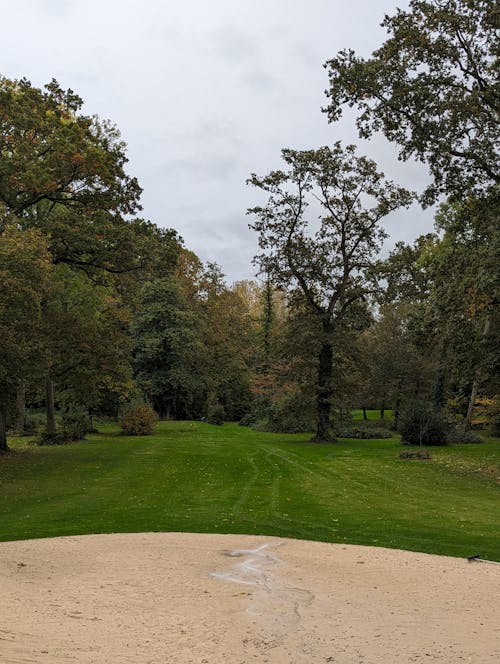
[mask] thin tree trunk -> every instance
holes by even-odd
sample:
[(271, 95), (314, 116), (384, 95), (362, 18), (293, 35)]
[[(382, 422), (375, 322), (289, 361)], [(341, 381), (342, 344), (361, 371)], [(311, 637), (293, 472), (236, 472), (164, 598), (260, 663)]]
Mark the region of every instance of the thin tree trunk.
[(479, 383), (477, 373), (476, 371), (476, 375), (473, 381), (468, 406), (464, 428), (465, 431), (470, 431), (472, 427), (472, 419), (474, 407), (477, 396)]
[(443, 341), (440, 353), (438, 365), (436, 372), (433, 391), (433, 405), (436, 412), (440, 412), (444, 404), (446, 371), (446, 345)]
[(331, 397), (332, 393), (332, 372), (333, 348), (331, 339), (333, 330), (330, 322), (323, 322), (323, 339), (321, 349), (319, 356), (318, 377), (317, 406), (317, 426), (316, 433), (312, 440), (315, 442), (332, 442), (334, 439), (330, 432)]
[(266, 280), (264, 292), (264, 309), (263, 332), (263, 356), (262, 369), (265, 374), (268, 370), (269, 372), (271, 352), (271, 332), (273, 320), (273, 297), (272, 299), (273, 292), (269, 276)]
[[(473, 412), (479, 388), (480, 376), (480, 368), (477, 368), (475, 374), (474, 379), (472, 385), (467, 412), (466, 419), (464, 425), (464, 430), (469, 431), (472, 427), (472, 420)], [(486, 315), (485, 322), (483, 332), (483, 340), (489, 334), (490, 328), (491, 320), (489, 315)]]
[(21, 380), (17, 386), (16, 401), (17, 416), (16, 429), (17, 433), (21, 436), (24, 435), (25, 429), (26, 393), (24, 384)]
[(397, 388), (395, 404), (394, 408), (393, 425), (393, 430), (397, 431), (398, 429), (400, 413), (401, 405), (401, 391), (403, 383), (403, 378), (398, 383)]
[(365, 406), (364, 405), (362, 409), (363, 413), (363, 420), (367, 420), (368, 419), (367, 416), (367, 410)]
[(5, 415), (4, 407), (0, 404), (0, 451), (4, 452), (9, 450), (7, 442), (6, 430)]
[(384, 420), (385, 412), (385, 403), (386, 395), (384, 394), (383, 396), (381, 405), (380, 410), (380, 419), (383, 420)]
[(46, 395), (46, 429), (47, 433), (51, 434), (56, 432), (55, 412), (54, 401), (54, 389), (53, 382), (50, 376), (47, 376), (46, 381), (45, 387)]

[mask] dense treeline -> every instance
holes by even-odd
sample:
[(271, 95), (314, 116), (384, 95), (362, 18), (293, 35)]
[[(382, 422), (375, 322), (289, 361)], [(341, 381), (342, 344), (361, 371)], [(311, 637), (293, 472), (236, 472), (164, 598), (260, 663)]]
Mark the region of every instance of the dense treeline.
[[(470, 429), (477, 414), (496, 427), (500, 416), (498, 373), (498, 197), (498, 59), (494, 49), (498, 13), (491, 2), (413, 2), (410, 9), (384, 21), (390, 38), (368, 61), (346, 50), (327, 63), (330, 80), (328, 117), (335, 122), (345, 104), (358, 108), (360, 135), (366, 138), (379, 129), (400, 148), (403, 160), (415, 156), (428, 164), (433, 182), (421, 196), (387, 181), (374, 162), (339, 144), (309, 151), (283, 150), (284, 169), (248, 180), (268, 197), (265, 203), (248, 211), (260, 242), (259, 280), (228, 285), (218, 265), (201, 263), (173, 229), (163, 229), (140, 217), (140, 185), (126, 174), (126, 151), (117, 129), (111, 123), (81, 114), (82, 100), (53, 81), (40, 91), (25, 80), (0, 80), (0, 449), (7, 449), (7, 429), (21, 433), (33, 431), (32, 414), (44, 411), (45, 442), (57, 441), (58, 430), (80, 421), (90, 428), (92, 416), (116, 417), (135, 404), (149, 403), (162, 418), (207, 418), (211, 421), (238, 420), (271, 430), (314, 431), (316, 441), (329, 440), (342, 430), (351, 408), (392, 410), (395, 428), (404, 410), (417, 403)], [(399, 243), (385, 261), (378, 256), (386, 235), (381, 224), (385, 216), (418, 200), (424, 205), (439, 200), (435, 233), (419, 237), (413, 244)]]

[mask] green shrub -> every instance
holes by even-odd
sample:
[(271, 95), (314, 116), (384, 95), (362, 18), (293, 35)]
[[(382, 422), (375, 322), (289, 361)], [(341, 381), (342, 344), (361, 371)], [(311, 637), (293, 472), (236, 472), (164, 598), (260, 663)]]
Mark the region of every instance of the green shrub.
[(307, 403), (303, 395), (297, 392), (292, 392), (285, 395), (275, 402), (271, 404), (267, 416), (260, 419), (253, 425), (254, 430), (281, 433), (305, 433), (312, 432), (315, 427), (314, 415), (310, 403)]
[(216, 425), (223, 425), (226, 415), (224, 408), (221, 403), (215, 403), (209, 410), (206, 418), (206, 422)]
[(367, 428), (361, 427), (342, 427), (337, 430), (336, 435), (341, 438), (362, 439), (385, 439), (392, 438), (393, 432), (385, 428), (372, 426)]
[(447, 433), (446, 437), (447, 443), (452, 444), (474, 444), (483, 443), (484, 441), (482, 437), (475, 433), (470, 431), (452, 431)]
[(40, 428), (40, 424), (39, 419), (34, 417), (28, 414), (25, 418), (23, 435), (28, 436), (36, 434)]
[(78, 409), (68, 409), (62, 416), (62, 429), (67, 438), (74, 441), (85, 439), (85, 434), (89, 432), (92, 427), (89, 415), (83, 411)]
[(37, 446), (57, 445), (63, 445), (73, 441), (66, 432), (62, 431), (51, 433), (44, 430), (34, 442)]
[(418, 445), (446, 445), (447, 441), (446, 431), (447, 426), (442, 416), (433, 409), (431, 404), (421, 401), (413, 401), (406, 406), (401, 415), (399, 425), (399, 431), (402, 437), (401, 441), (403, 444)]
[(249, 427), (253, 426), (256, 422), (256, 418), (254, 414), (252, 413), (246, 413), (241, 419), (238, 424), (241, 426)]
[(155, 411), (148, 404), (140, 404), (132, 407), (123, 415), (120, 424), (122, 431), (125, 435), (135, 435), (135, 436), (151, 434), (153, 432), (155, 423), (157, 419)]

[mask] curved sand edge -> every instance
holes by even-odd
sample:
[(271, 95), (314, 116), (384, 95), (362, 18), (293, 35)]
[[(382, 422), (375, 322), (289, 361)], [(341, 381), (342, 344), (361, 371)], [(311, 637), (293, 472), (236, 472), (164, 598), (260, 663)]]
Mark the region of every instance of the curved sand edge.
[(146, 664), (183, 663), (212, 664), (282, 663), (403, 664), (412, 662), (483, 663), (500, 661), (500, 606), (498, 600), (500, 568), (494, 565), (471, 564), (461, 559), (387, 549), (253, 536), (168, 533), (145, 533), (79, 536), (0, 543), (0, 590), (2, 617), (0, 624), (0, 660), (3, 664), (72, 662), (90, 664)]

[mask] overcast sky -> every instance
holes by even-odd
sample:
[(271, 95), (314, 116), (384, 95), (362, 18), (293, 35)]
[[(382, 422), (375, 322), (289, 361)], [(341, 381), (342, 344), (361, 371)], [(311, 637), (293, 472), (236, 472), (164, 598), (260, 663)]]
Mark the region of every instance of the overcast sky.
[[(322, 64), (343, 48), (352, 48), (366, 57), (383, 41), (385, 32), (378, 26), (384, 15), (409, 4), (403, 0), (174, 0), (0, 0), (3, 23), (0, 51), (3, 75), (12, 78), (26, 77), (40, 87), (54, 76), (64, 88), (70, 87), (85, 99), (85, 111), (115, 121), (128, 145), (128, 171), (137, 177), (143, 189), (143, 215), (161, 226), (175, 228), (201, 259), (218, 262), (230, 281), (254, 276), (251, 260), (256, 251), (256, 234), (248, 229), (247, 208), (257, 203), (258, 194), (244, 183), (251, 172), (262, 174), (280, 166), (280, 150), (284, 147), (307, 149), (342, 141), (359, 143), (361, 152), (375, 159), (387, 176), (410, 188), (421, 189), (428, 179), (424, 166), (397, 162), (395, 148), (380, 138), (365, 143), (358, 140), (352, 116), (347, 116), (340, 124), (330, 125), (320, 108), (326, 103), (327, 76)], [(394, 214), (386, 224), (391, 236), (389, 246), (401, 238), (408, 241), (432, 229), (432, 212), (416, 208)]]

